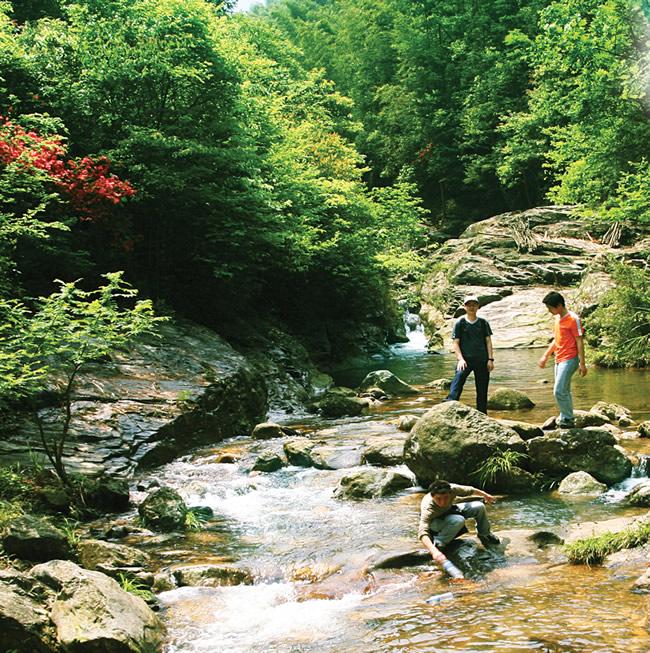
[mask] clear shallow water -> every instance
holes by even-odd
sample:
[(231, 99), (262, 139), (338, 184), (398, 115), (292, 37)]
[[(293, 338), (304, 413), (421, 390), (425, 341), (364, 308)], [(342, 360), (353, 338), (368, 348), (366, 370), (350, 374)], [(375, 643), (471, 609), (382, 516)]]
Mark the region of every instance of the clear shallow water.
[[(348, 470), (321, 470), (290, 467), (269, 475), (249, 472), (260, 450), (281, 450), (282, 441), (255, 442), (242, 437), (166, 466), (155, 475), (162, 483), (176, 487), (191, 505), (210, 505), (218, 516), (208, 530), (151, 544), (150, 550), (162, 565), (226, 561), (253, 571), (256, 585), (214, 588), (182, 588), (161, 594), (169, 637), (166, 653), (241, 652), (405, 652), (450, 653), (459, 651), (506, 653), (524, 651), (603, 653), (638, 653), (650, 651), (650, 635), (645, 627), (644, 598), (631, 592), (632, 582), (643, 571), (638, 564), (610, 569), (523, 563), (516, 559), (468, 589), (452, 588), (454, 599), (433, 607), (424, 602), (429, 595), (449, 591), (450, 585), (430, 566), (368, 573), (368, 564), (379, 557), (418, 548), (415, 534), (421, 493), (416, 489), (391, 498), (358, 502), (338, 501), (332, 491)], [(603, 520), (644, 511), (623, 507), (621, 497), (638, 479), (630, 479), (599, 498), (568, 498), (552, 494), (500, 499), (489, 511), (496, 531), (520, 529), (554, 530), (579, 521)], [(440, 400), (442, 395), (423, 388), (419, 397), (385, 402), (375, 414), (363, 418), (327, 421), (313, 419), (293, 426), (310, 430), (319, 442), (354, 448), (370, 436), (396, 433), (399, 414), (422, 412)], [(574, 382), (576, 407), (587, 409), (601, 398), (622, 403), (632, 409), (634, 418), (648, 418), (649, 375), (644, 371), (590, 370), (590, 375)], [(499, 351), (492, 387), (503, 385), (525, 390), (538, 405), (531, 411), (494, 415), (540, 422), (553, 412), (551, 386), (538, 383), (553, 374), (534, 367), (539, 351)], [(453, 357), (414, 353), (378, 362), (374, 369), (387, 368), (417, 386), (453, 372)], [(337, 382), (357, 386), (367, 369), (346, 370)], [(650, 453), (646, 440), (624, 443), (637, 453)], [(235, 465), (214, 462), (226, 450), (239, 458)]]

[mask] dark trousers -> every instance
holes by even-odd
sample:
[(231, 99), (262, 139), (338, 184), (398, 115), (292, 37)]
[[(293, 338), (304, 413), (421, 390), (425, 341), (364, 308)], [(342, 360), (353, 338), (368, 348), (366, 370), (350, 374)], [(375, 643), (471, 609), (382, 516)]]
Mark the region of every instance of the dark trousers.
[(446, 400), (459, 400), (466, 381), (470, 373), (474, 371), (474, 375), (476, 390), (476, 406), (479, 411), (487, 414), (487, 396), (490, 374), (487, 368), (487, 360), (474, 358), (466, 358), (467, 365), (464, 370), (457, 370), (451, 384), (450, 390)]

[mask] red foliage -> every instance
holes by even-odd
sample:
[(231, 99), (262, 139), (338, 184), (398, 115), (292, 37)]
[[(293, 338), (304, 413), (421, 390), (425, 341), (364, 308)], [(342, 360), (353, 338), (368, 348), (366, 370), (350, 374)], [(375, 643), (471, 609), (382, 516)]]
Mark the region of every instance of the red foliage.
[(33, 131), (29, 131), (5, 118), (0, 117), (0, 164), (5, 165), (15, 163), (23, 167), (26, 173), (36, 170), (44, 171), (56, 186), (66, 195), (71, 204), (78, 212), (82, 220), (95, 220), (105, 217), (110, 213), (110, 207), (135, 194), (135, 190), (130, 183), (110, 173), (110, 161), (105, 157), (73, 159), (64, 160), (66, 151), (61, 136), (44, 137)]

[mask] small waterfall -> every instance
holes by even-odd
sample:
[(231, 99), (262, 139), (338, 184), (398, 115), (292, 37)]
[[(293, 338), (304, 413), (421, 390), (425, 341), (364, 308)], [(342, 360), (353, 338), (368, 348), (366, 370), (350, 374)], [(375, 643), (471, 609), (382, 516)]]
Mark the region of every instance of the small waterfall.
[(642, 454), (638, 456), (639, 460), (637, 464), (633, 466), (631, 476), (633, 478), (647, 478), (649, 469), (650, 461), (650, 455)]
[(424, 327), (417, 313), (413, 313), (406, 309), (404, 316), (404, 326), (408, 342), (398, 344), (392, 348), (401, 353), (411, 352), (415, 353), (426, 352), (428, 349), (428, 339), (424, 331)]

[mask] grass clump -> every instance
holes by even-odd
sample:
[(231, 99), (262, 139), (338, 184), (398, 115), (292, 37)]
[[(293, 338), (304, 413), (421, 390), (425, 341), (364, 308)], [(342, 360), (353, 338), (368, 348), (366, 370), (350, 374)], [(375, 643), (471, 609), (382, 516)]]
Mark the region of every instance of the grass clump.
[(497, 451), (488, 457), (472, 474), (478, 476), (480, 483), (484, 486), (492, 485), (500, 478), (509, 478), (522, 461), (526, 458), (525, 454), (510, 449), (502, 451)]
[(118, 582), (123, 590), (148, 602), (155, 600), (155, 595), (145, 584), (140, 581), (122, 573), (118, 573)]
[(575, 564), (598, 565), (609, 555), (621, 550), (641, 546), (650, 540), (650, 522), (643, 522), (633, 525), (620, 532), (609, 532), (593, 537), (583, 538), (564, 546), (570, 563)]

